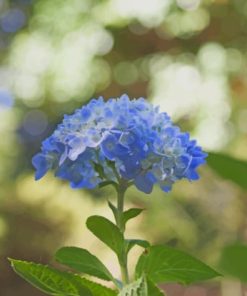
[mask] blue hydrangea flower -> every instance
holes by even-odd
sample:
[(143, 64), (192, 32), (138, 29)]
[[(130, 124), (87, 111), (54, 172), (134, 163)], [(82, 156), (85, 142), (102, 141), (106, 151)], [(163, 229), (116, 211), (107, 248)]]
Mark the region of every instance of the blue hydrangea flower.
[(130, 100), (126, 94), (118, 98), (104, 101), (102, 97), (94, 99), (71, 115), (65, 115), (62, 123), (58, 125), (53, 134), (43, 142), (41, 152), (34, 156), (32, 161), (36, 171), (36, 179), (40, 179), (50, 170), (55, 170), (55, 176), (69, 181), (72, 188), (94, 188), (101, 183), (107, 181), (117, 182), (119, 177), (133, 182), (138, 189), (149, 194), (153, 188), (154, 184), (158, 184), (163, 191), (167, 192), (171, 190), (173, 183), (183, 178), (190, 180), (197, 180), (199, 176), (196, 169), (205, 162), (206, 155), (197, 144), (195, 140), (191, 140), (188, 133), (182, 133), (178, 127), (174, 125), (168, 115), (142, 98)]

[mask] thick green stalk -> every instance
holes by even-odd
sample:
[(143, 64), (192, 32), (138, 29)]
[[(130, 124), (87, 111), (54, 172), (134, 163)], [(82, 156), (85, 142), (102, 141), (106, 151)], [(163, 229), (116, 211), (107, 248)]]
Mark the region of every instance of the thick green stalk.
[[(124, 235), (125, 228), (124, 225), (122, 217), (123, 217), (124, 205), (124, 196), (128, 186), (126, 182), (124, 180), (120, 180), (117, 192), (117, 212), (116, 223), (122, 234)], [(119, 258), (119, 262), (121, 270), (122, 282), (125, 284), (129, 283), (129, 279), (127, 261), (127, 253), (124, 247), (123, 250), (122, 258)]]

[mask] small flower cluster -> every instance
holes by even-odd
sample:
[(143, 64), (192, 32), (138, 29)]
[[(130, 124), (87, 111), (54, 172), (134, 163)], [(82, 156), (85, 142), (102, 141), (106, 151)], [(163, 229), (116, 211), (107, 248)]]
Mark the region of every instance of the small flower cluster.
[(107, 181), (112, 181), (116, 182), (119, 177), (133, 182), (138, 189), (146, 193), (150, 193), (155, 182), (166, 192), (170, 191), (173, 183), (183, 178), (194, 180), (198, 179), (197, 167), (205, 162), (206, 155), (194, 140), (190, 140), (189, 133), (182, 133), (178, 127), (173, 124), (167, 114), (159, 112), (159, 108), (152, 105), (142, 98), (130, 100), (127, 95), (123, 95), (119, 98), (104, 101), (102, 97), (98, 99), (93, 99), (85, 106), (77, 110), (71, 115), (65, 115), (63, 121), (49, 138), (42, 143), (42, 151), (33, 157), (33, 164), (36, 169), (36, 179), (40, 179), (51, 169), (55, 169), (55, 176), (69, 181), (72, 188), (94, 188), (101, 183)]

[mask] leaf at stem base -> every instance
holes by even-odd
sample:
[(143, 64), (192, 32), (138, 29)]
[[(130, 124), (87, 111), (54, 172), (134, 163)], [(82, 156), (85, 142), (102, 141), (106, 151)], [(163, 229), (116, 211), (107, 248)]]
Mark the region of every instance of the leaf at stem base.
[(115, 280), (109, 271), (105, 266), (97, 257), (93, 255), (88, 251), (84, 249), (76, 247), (63, 247), (56, 252), (55, 257), (55, 258), (58, 262), (68, 266), (72, 268), (78, 272), (85, 273), (89, 275), (97, 277), (104, 280), (110, 281)]
[(101, 285), (93, 282), (74, 274), (67, 272), (62, 272), (48, 266), (31, 262), (28, 262), (19, 260), (9, 259), (14, 270), (14, 271), (32, 285), (38, 289), (49, 295), (58, 296), (116, 296), (117, 292)]
[(140, 277), (144, 274), (151, 280), (156, 284), (166, 282), (174, 282), (184, 284), (189, 284), (193, 282), (201, 281), (210, 279), (219, 276), (220, 274), (199, 260), (193, 257), (186, 253), (170, 247), (166, 246), (153, 246), (149, 248), (145, 253), (141, 255), (137, 263), (136, 270), (136, 278)]

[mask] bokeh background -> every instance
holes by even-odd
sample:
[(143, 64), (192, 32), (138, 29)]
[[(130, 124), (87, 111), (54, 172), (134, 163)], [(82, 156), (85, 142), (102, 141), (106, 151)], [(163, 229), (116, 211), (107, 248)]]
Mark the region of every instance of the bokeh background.
[[(197, 183), (182, 182), (174, 186), (173, 193), (165, 194), (156, 188), (151, 195), (142, 194), (133, 189), (129, 190), (126, 207), (137, 206), (149, 209), (135, 222), (129, 222), (128, 236), (137, 235), (158, 244), (166, 243), (191, 253), (223, 272), (225, 276), (210, 282), (187, 287), (171, 284), (163, 286), (169, 296), (244, 296), (247, 276), (247, 194), (247, 0), (17, 0), (0, 0), (0, 229), (0, 296), (35, 296), (44, 295), (27, 284), (12, 272), (7, 261), (7, 257), (53, 264), (52, 254), (63, 245), (73, 245), (87, 247), (101, 258), (114, 273), (119, 273), (115, 259), (109, 251), (88, 232), (83, 224), (89, 215), (97, 213), (111, 217), (110, 211), (105, 204), (107, 199), (114, 201), (114, 193), (111, 188), (91, 191), (70, 189), (68, 185), (48, 175), (41, 181), (35, 183), (30, 159), (39, 149), (41, 141), (50, 134), (65, 113), (69, 114), (93, 97), (102, 95), (106, 98), (119, 96), (125, 92), (131, 97), (146, 97), (152, 102), (161, 106), (161, 110), (168, 112), (183, 130), (189, 130), (206, 151), (213, 152), (209, 158), (209, 164), (200, 170), (202, 177)], [(139, 249), (131, 253), (130, 266), (134, 266)]]

